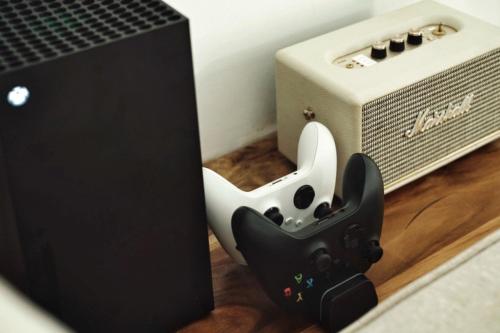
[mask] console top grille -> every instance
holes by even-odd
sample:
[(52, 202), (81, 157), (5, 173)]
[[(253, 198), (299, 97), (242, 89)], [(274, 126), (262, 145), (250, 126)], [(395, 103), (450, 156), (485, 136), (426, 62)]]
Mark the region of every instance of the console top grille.
[(181, 20), (182, 16), (177, 12), (160, 0), (45, 0), (41, 1), (33, 0), (0, 0), (0, 73), (16, 69), (110, 42), (164, 26)]

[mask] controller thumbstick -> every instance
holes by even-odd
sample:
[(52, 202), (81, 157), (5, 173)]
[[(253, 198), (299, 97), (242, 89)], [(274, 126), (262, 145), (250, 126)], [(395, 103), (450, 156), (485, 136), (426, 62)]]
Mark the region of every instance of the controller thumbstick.
[(327, 252), (325, 249), (320, 249), (315, 252), (312, 257), (312, 261), (316, 268), (318, 272), (323, 273), (327, 271), (331, 268), (333, 260), (331, 256)]
[(329, 203), (325, 202), (321, 204), (315, 209), (314, 216), (315, 218), (320, 219), (321, 219), (332, 213), (332, 210)]
[(301, 209), (301, 210), (306, 209), (311, 205), (313, 201), (315, 196), (315, 192), (312, 186), (308, 185), (305, 185), (301, 187), (295, 193), (293, 201), (296, 208)]
[(373, 240), (368, 243), (366, 254), (367, 259), (372, 263), (376, 263), (377, 262), (382, 258), (383, 254), (383, 250), (380, 245), (379, 241), (375, 240)]
[(271, 220), (279, 226), (281, 226), (283, 222), (284, 218), (277, 207), (272, 207), (265, 212), (264, 215), (265, 216)]

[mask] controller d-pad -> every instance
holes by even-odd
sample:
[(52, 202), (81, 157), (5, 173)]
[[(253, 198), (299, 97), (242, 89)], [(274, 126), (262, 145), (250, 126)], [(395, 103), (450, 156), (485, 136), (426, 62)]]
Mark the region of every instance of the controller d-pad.
[(301, 209), (306, 209), (311, 205), (313, 201), (315, 196), (315, 192), (313, 188), (309, 185), (305, 185), (301, 187), (300, 187), (295, 194), (294, 199), (294, 204), (296, 208)]

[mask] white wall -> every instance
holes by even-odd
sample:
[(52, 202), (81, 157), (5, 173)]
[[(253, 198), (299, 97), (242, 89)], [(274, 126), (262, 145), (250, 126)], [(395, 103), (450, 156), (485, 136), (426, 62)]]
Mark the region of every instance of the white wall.
[[(387, 11), (418, 1), (414, 0), (275, 0), (165, 0), (171, 5), (190, 18), (201, 138), (203, 159), (208, 160), (233, 150), (275, 131), (274, 53), (279, 49)], [(500, 26), (500, 0), (441, 0), (441, 2), (465, 11)]]
[[(438, 2), (462, 11), (496, 25), (500, 26), (500, 0), (437, 0)], [(400, 0), (396, 1), (390, 0), (374, 0), (374, 13), (382, 13), (391, 10), (397, 9), (413, 3), (419, 2), (419, 0)]]

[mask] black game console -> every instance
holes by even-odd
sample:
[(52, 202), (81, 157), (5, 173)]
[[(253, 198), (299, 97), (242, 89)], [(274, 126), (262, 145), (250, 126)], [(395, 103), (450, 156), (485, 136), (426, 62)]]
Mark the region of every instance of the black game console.
[(284, 230), (269, 218), (248, 207), (242, 207), (236, 210), (232, 217), (232, 229), (237, 245), (251, 269), (255, 272), (262, 286), (273, 301), (290, 312), (302, 313), (335, 333), (360, 317), (376, 305), (378, 301), (374, 286), (363, 274), (382, 257), (383, 252), (379, 242), (382, 228), (384, 204), (384, 198), (382, 178), (377, 166), (370, 158), (362, 154), (354, 154), (347, 164), (343, 183), (344, 205), (338, 212), (333, 212), (298, 231), (291, 233)]
[(0, 1), (0, 272), (35, 301), (80, 332), (166, 332), (210, 312), (213, 306), (199, 139), (188, 20), (160, 0), (52, 1)]

